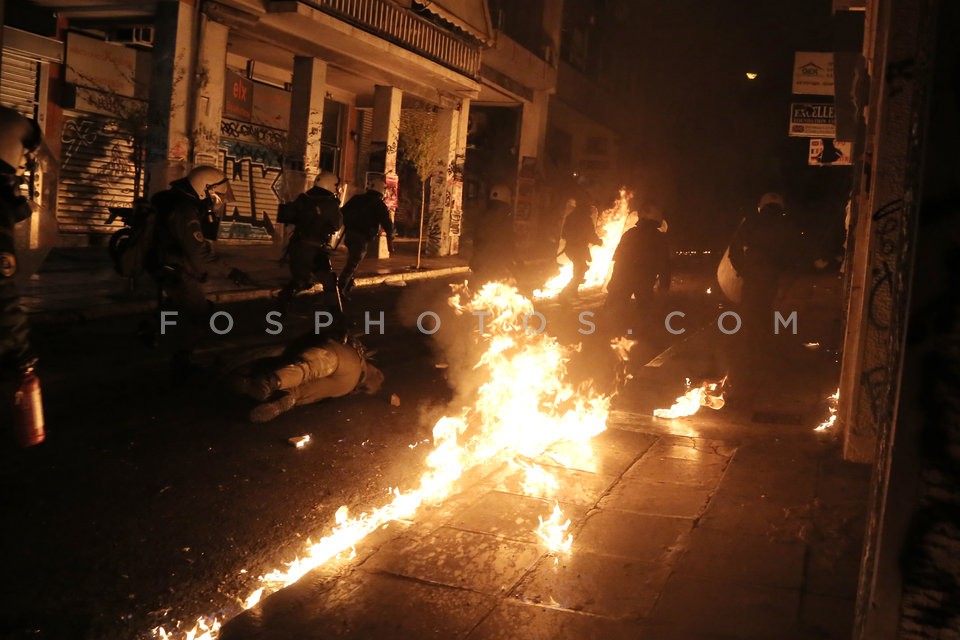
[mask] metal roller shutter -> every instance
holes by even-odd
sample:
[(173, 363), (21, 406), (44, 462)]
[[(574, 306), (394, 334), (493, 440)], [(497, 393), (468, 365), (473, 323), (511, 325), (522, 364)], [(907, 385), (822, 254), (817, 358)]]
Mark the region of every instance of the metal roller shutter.
[(122, 130), (117, 121), (98, 114), (65, 111), (61, 140), (61, 156), (60, 177), (57, 202), (57, 217), (60, 231), (67, 233), (109, 233), (116, 228), (103, 224), (109, 214), (108, 207), (132, 206), (135, 196), (135, 183), (134, 148), (131, 136)]
[(32, 118), (36, 117), (38, 92), (39, 61), (23, 56), (8, 50), (4, 50), (0, 67), (0, 102), (4, 105), (15, 109), (24, 115)]

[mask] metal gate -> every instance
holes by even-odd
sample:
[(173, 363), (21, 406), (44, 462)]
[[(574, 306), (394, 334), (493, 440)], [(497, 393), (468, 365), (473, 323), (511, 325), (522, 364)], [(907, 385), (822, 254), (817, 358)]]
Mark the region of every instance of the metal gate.
[(109, 213), (108, 207), (131, 207), (135, 197), (136, 177), (133, 140), (116, 119), (92, 113), (65, 111), (61, 136), (61, 155), (60, 176), (57, 203), (57, 218), (60, 231), (67, 233), (108, 233), (115, 229), (103, 224)]
[(0, 103), (16, 110), (27, 117), (34, 119), (37, 115), (39, 68), (40, 63), (35, 59), (23, 56), (8, 50), (4, 50), (0, 67)]

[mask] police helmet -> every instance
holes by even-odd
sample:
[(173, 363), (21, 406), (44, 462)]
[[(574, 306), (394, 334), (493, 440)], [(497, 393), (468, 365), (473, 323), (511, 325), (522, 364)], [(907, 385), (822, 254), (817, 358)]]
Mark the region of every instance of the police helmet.
[(762, 195), (757, 206), (757, 210), (760, 211), (770, 205), (776, 205), (782, 210), (785, 206), (785, 202), (783, 197), (781, 194), (774, 192), (767, 192)]
[(200, 165), (192, 169), (185, 178), (200, 199), (212, 198), (224, 201), (233, 201), (234, 196), (228, 179), (223, 171), (215, 167), (207, 165)]
[(314, 187), (324, 189), (332, 193), (337, 193), (340, 185), (340, 180), (339, 176), (332, 172), (326, 171), (321, 171), (314, 181)]
[(36, 150), (42, 142), (42, 136), (39, 126), (35, 120), (27, 118), (16, 111), (4, 106), (0, 106), (0, 161), (6, 165), (1, 168), (8, 173), (22, 173), (25, 165), (26, 155)]
[(386, 188), (386, 182), (384, 174), (373, 174), (368, 176), (366, 186), (368, 190), (374, 191), (382, 195), (384, 195)]

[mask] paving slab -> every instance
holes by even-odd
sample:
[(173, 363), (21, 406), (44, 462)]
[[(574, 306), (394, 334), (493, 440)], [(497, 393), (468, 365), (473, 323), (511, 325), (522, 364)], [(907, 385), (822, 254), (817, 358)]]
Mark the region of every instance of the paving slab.
[(611, 508), (640, 514), (695, 519), (703, 513), (712, 494), (711, 490), (706, 488), (665, 482), (640, 481), (625, 479), (613, 488), (609, 494), (603, 497), (599, 504), (600, 508)]
[(328, 638), (366, 640), (374, 638), (389, 638), (393, 640), (417, 640), (427, 638), (442, 640), (465, 637), (498, 603), (494, 597), (466, 590), (426, 584), (413, 580), (357, 572), (326, 592), (301, 594), (301, 582), (275, 594), (249, 612), (231, 622), (220, 636), (225, 640), (302, 640)]
[(849, 640), (854, 620), (855, 598), (843, 598), (804, 593), (801, 599), (801, 609), (800, 616), (801, 628), (812, 638), (827, 640)]
[(531, 574), (516, 588), (514, 595), (522, 601), (575, 611), (592, 613), (613, 618), (637, 620), (649, 615), (670, 573), (670, 568), (665, 565), (613, 557), (579, 550), (570, 556), (558, 558), (546, 557), (541, 560)]
[(795, 590), (739, 584), (731, 582), (693, 578), (674, 574), (669, 580), (651, 615), (652, 621), (671, 627), (674, 631), (709, 634), (745, 639), (781, 640), (798, 637), (800, 592)]
[(370, 572), (385, 572), (417, 579), (427, 582), (492, 594), (507, 593), (536, 562), (544, 552), (535, 545), (500, 539), (493, 536), (444, 527), (427, 536), (398, 538), (384, 545), (361, 568)]
[(548, 465), (541, 465), (542, 469), (551, 475), (553, 483), (546, 485), (540, 484), (528, 487), (524, 485), (527, 474), (526, 470), (518, 469), (501, 479), (497, 478), (492, 488), (497, 491), (550, 500), (560, 500), (588, 507), (594, 505), (616, 480), (614, 476), (591, 473), (575, 469)]
[(619, 621), (588, 614), (524, 603), (509, 599), (504, 601), (468, 636), (469, 640), (636, 640), (640, 637), (636, 623), (629, 621)]
[[(522, 542), (534, 543), (538, 541), (536, 533), (541, 518), (545, 520), (550, 517), (554, 507), (553, 501), (542, 500), (503, 492), (490, 491), (484, 495), (475, 503), (452, 518), (448, 524), (452, 527), (463, 530), (489, 534)], [(575, 528), (586, 512), (584, 507), (568, 503), (561, 506), (565, 516), (572, 521), (571, 528)]]
[(678, 557), (674, 565), (676, 574), (682, 577), (703, 578), (755, 585), (799, 589), (803, 583), (804, 571), (805, 545), (801, 542), (782, 542), (760, 535), (701, 528), (694, 529), (686, 540), (685, 549)]
[[(613, 446), (605, 446), (601, 443), (597, 443), (595, 438), (588, 446), (569, 442), (560, 442), (547, 449), (536, 461), (541, 464), (554, 465), (560, 465), (569, 469), (577, 469), (585, 472), (617, 477), (630, 467), (642, 453), (628, 448), (621, 448)], [(657, 438), (649, 437), (650, 443)]]
[(608, 508), (594, 511), (587, 519), (581, 530), (574, 534), (573, 554), (585, 550), (612, 556), (653, 563), (664, 562), (674, 550), (681, 537), (689, 532), (692, 526), (691, 521), (685, 519), (637, 514)]
[(807, 520), (793, 515), (806, 504), (785, 504), (777, 500), (755, 496), (747, 497), (740, 495), (723, 495), (722, 488), (711, 500), (705, 512), (699, 521), (700, 527), (731, 531), (767, 535), (787, 540), (801, 539), (801, 532), (808, 524)]
[(636, 481), (673, 483), (712, 489), (718, 485), (726, 467), (726, 462), (708, 462), (699, 460), (665, 457), (656, 457), (650, 452), (636, 463), (624, 474), (624, 478)]

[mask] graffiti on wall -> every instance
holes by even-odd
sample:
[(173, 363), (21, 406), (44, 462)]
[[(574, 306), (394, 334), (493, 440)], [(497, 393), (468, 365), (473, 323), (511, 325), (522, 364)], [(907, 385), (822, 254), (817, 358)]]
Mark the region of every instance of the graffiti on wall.
[(430, 194), (427, 227), (427, 251), (432, 255), (444, 255), (448, 253), (457, 253), (459, 249), (459, 237), (462, 232), (463, 161), (465, 156), (459, 155), (445, 174), (433, 176), (430, 181)]
[(262, 241), (272, 239), (277, 208), (282, 199), (282, 158), (283, 138), (282, 132), (248, 123), (223, 120), (221, 127), (220, 164), (229, 179), (235, 196), (235, 201), (230, 204), (221, 222), (219, 237), (223, 239), (256, 240)]
[(116, 120), (96, 114), (65, 114), (60, 138), (62, 151), (57, 199), (57, 217), (61, 230), (67, 232), (108, 232), (113, 229), (103, 224), (111, 207), (128, 207), (132, 205), (138, 188), (135, 164), (133, 139)]

